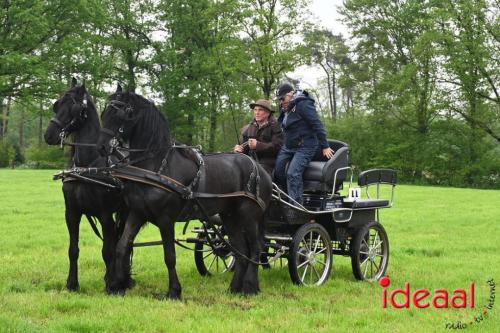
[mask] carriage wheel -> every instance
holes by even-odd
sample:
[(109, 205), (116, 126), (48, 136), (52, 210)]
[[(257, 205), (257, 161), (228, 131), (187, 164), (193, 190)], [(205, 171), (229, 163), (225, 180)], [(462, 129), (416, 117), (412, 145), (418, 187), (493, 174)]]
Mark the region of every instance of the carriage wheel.
[(299, 228), (293, 238), (290, 249), (288, 266), (291, 279), (295, 284), (306, 285), (322, 285), (328, 278), (330, 273), (332, 261), (332, 253), (330, 236), (323, 226), (317, 223), (308, 223)]
[(351, 260), (353, 272), (356, 279), (360, 280), (377, 281), (384, 275), (388, 265), (389, 255), (389, 243), (387, 233), (381, 224), (376, 221), (371, 221), (357, 231), (351, 244), (352, 245)]
[(203, 234), (199, 234), (198, 237), (200, 242), (196, 243), (194, 255), (195, 262), (198, 272), (203, 276), (210, 276), (215, 274), (219, 274), (234, 270), (235, 258), (232, 252), (227, 248), (227, 244), (219, 239), (217, 236), (210, 236), (213, 246), (212, 248), (206, 240), (206, 236)]

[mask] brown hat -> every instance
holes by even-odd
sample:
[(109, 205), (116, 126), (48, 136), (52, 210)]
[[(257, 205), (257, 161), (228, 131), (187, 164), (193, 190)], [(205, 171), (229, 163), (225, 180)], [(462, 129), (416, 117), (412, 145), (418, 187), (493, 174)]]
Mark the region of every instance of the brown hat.
[(274, 111), (272, 107), (271, 102), (265, 99), (258, 99), (256, 102), (252, 103), (248, 106), (253, 109), (255, 106), (259, 106), (262, 107), (266, 109), (270, 112), (273, 113)]

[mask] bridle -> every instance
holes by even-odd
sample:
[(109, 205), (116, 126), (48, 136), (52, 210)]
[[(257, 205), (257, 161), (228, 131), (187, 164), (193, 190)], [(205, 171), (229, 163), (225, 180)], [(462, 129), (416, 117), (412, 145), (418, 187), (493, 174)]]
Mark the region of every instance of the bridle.
[[(120, 119), (125, 119), (131, 116), (134, 110), (132, 106), (128, 103), (122, 101), (116, 100), (110, 100), (104, 109), (108, 109), (109, 107), (114, 108), (117, 112), (117, 117)], [(120, 143), (123, 143), (122, 135), (124, 131), (123, 124), (119, 128), (117, 134), (116, 132), (104, 127), (101, 127), (100, 131), (105, 134), (111, 137), (110, 142), (110, 154), (119, 147)]]
[(60, 146), (62, 149), (64, 145), (77, 146), (95, 146), (95, 144), (75, 143), (66, 143), (65, 140), (67, 136), (71, 133), (80, 129), (88, 117), (87, 111), (88, 107), (87, 95), (85, 94), (82, 102), (78, 102), (74, 97), (70, 95), (73, 104), (71, 107), (71, 111), (74, 108), (78, 108), (80, 109), (77, 116), (73, 117), (71, 121), (65, 125), (56, 117), (52, 118), (49, 122), (56, 124), (61, 130), (59, 134), (60, 140)]
[[(128, 103), (116, 99), (114, 100), (110, 100), (107, 104), (105, 110), (110, 107), (116, 110), (118, 118), (124, 120), (121, 126), (119, 127), (117, 132), (107, 128), (101, 127), (100, 131), (110, 137), (109, 146), (110, 144), (110, 149), (108, 157), (116, 151), (119, 155), (119, 163), (128, 158), (128, 155), (122, 152), (150, 152), (149, 148), (132, 149), (124, 146), (124, 140), (122, 136), (124, 132), (124, 126), (125, 120), (134, 120), (133, 115), (134, 109), (132, 105)], [(131, 165), (140, 161), (151, 158), (152, 156), (151, 154), (147, 154), (147, 155), (138, 159), (131, 161), (129, 161), (125, 164)]]

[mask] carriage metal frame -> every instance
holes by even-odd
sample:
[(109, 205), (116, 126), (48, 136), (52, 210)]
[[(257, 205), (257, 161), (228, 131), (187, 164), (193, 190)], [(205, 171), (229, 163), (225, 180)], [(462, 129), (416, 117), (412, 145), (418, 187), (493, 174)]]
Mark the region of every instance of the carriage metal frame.
[[(379, 209), (393, 207), (395, 187), (397, 182), (396, 171), (388, 169), (373, 169), (361, 172), (358, 177), (357, 187), (353, 187), (353, 169), (348, 165), (348, 145), (337, 140), (329, 140), (330, 145), (336, 147), (340, 144), (347, 148), (337, 157), (338, 167), (327, 171), (334, 174), (330, 190), (304, 191), (304, 205), (299, 204), (292, 199), (274, 183), (271, 204), (266, 214), (264, 238), (264, 251), (261, 257), (261, 261), (264, 267), (276, 266), (279, 261), (283, 265), (282, 259), (286, 259), (290, 276), (293, 283), (303, 285), (321, 285), (329, 279), (334, 255), (350, 256), (353, 275), (358, 280), (376, 281), (385, 275), (389, 260), (389, 240), (386, 232), (379, 219)], [(234, 253), (220, 224), (203, 222), (205, 227), (196, 227), (191, 231), (199, 235), (194, 239), (187, 240), (195, 243), (195, 263), (200, 274), (207, 275), (222, 273), (232, 270), (234, 263)], [(340, 191), (347, 175), (350, 174), (348, 191), (349, 195), (342, 195)], [(390, 186), (390, 198), (381, 198), (381, 188), (385, 186)], [(327, 161), (315, 166), (325, 170)], [(376, 195), (371, 194), (370, 189), (376, 186)], [(363, 188), (365, 198), (361, 199), (360, 192)]]

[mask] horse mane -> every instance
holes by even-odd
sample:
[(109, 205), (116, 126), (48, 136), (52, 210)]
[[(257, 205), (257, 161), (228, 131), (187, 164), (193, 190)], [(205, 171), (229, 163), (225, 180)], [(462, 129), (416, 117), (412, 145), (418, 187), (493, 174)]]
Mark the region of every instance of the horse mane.
[[(122, 97), (118, 99), (128, 103), (132, 106), (137, 117), (138, 117), (135, 130), (136, 133), (147, 133), (148, 141), (139, 143), (139, 146), (144, 147), (144, 144), (150, 151), (158, 151), (171, 148), (170, 131), (169, 124), (165, 116), (159, 110), (156, 106), (153, 101), (147, 99), (140, 95), (130, 92), (121, 93)], [(117, 94), (113, 94), (112, 97), (117, 98)]]

